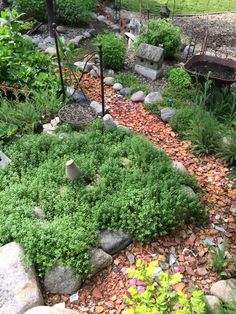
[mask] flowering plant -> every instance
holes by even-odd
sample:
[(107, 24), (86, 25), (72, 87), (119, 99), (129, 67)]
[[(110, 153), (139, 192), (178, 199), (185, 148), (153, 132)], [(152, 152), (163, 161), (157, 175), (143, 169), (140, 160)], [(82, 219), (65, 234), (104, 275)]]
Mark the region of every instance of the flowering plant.
[(158, 266), (158, 261), (152, 261), (148, 265), (140, 260), (138, 260), (136, 264), (136, 268), (128, 268), (125, 270), (129, 277), (131, 286), (126, 293), (124, 299), (127, 305), (127, 309), (123, 311), (123, 314), (202, 314), (206, 314), (206, 306), (203, 298), (203, 294), (201, 291), (193, 290), (190, 296), (181, 291), (175, 291), (173, 286), (181, 282), (182, 276), (180, 273), (170, 274), (161, 272), (161, 270)]

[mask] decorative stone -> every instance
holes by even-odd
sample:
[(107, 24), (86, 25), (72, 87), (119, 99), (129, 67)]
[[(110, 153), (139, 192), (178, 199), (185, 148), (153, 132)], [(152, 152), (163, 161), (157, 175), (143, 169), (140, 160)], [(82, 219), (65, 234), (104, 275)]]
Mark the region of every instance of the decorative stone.
[(174, 108), (164, 108), (162, 109), (161, 110), (161, 120), (165, 122), (169, 122), (171, 119), (176, 113), (176, 109)]
[(85, 63), (87, 62), (77, 61), (79, 62), (75, 62), (74, 65), (78, 67), (78, 68), (84, 72), (89, 72), (91, 71), (93, 67), (93, 63), (89, 62)]
[(230, 211), (234, 214), (236, 214), (236, 204), (235, 204), (231, 206)]
[(38, 44), (38, 48), (42, 50), (43, 51), (45, 51), (47, 47), (47, 45), (43, 42), (39, 42)]
[(57, 32), (60, 33), (65, 34), (67, 31), (66, 27), (61, 25), (58, 25), (56, 28)]
[(91, 266), (91, 276), (92, 276), (99, 272), (103, 269), (106, 268), (112, 264), (113, 260), (112, 256), (111, 256), (105, 252), (101, 249), (93, 249), (91, 252), (91, 260), (90, 258)]
[(34, 306), (43, 305), (43, 300), (36, 276), (35, 271), (33, 267), (28, 268), (25, 264), (24, 256), (24, 251), (20, 245), (14, 242), (12, 242), (0, 247), (0, 313), (5, 314), (21, 314)]
[(91, 36), (90, 32), (86, 31), (83, 33), (83, 37), (87, 39), (91, 38)]
[(57, 127), (60, 122), (60, 121), (59, 117), (55, 117), (55, 118), (50, 121), (50, 122), (53, 127)]
[(172, 165), (175, 170), (181, 173), (187, 173), (187, 170), (185, 166), (181, 163), (177, 161), (172, 161)]
[(142, 91), (138, 91), (136, 92), (132, 95), (131, 100), (135, 102), (143, 102), (145, 98), (145, 93)]
[(123, 88), (122, 84), (118, 83), (116, 83), (113, 85), (113, 89), (117, 91), (119, 91), (123, 89)]
[(100, 72), (100, 68), (99, 70), (96, 66), (93, 66), (93, 68), (90, 72), (90, 75), (94, 77), (95, 78), (99, 78), (101, 74)]
[(184, 190), (185, 191), (189, 198), (195, 198), (196, 196), (196, 195), (192, 188), (188, 186), (183, 185), (181, 186), (182, 190)]
[(110, 76), (112, 76), (113, 77), (115, 73), (114, 70), (110, 69), (107, 71), (107, 75)]
[(104, 15), (99, 15), (98, 17), (97, 15), (97, 20), (101, 22), (103, 22), (107, 19), (106, 18)]
[(221, 305), (221, 302), (219, 298), (215, 296), (210, 295), (206, 295), (205, 297), (208, 304), (210, 308), (213, 312), (214, 313), (217, 308)]
[(73, 44), (77, 47), (78, 47), (80, 42), (83, 40), (83, 36), (79, 35), (80, 36), (76, 36), (75, 38), (69, 40), (68, 42)]
[(72, 96), (74, 94), (75, 90), (73, 87), (67, 87), (66, 92), (68, 96)]
[(42, 41), (43, 39), (42, 38), (37, 36), (38, 37), (32, 37), (31, 41), (34, 45), (38, 46)]
[(210, 290), (211, 294), (217, 297), (224, 302), (236, 302), (236, 279), (229, 279), (227, 280), (221, 280), (213, 284)]
[(125, 87), (127, 88), (123, 88), (120, 90), (120, 94), (123, 96), (130, 96), (131, 95), (133, 90), (131, 89), (133, 88)]
[(34, 209), (34, 214), (37, 219), (45, 219), (46, 217), (46, 215), (44, 209), (38, 206), (37, 205)]
[(108, 86), (113, 86), (114, 85), (114, 81), (113, 77), (108, 77), (104, 78), (104, 84)]
[(55, 131), (57, 127), (54, 127), (50, 124), (52, 123), (46, 123), (48, 124), (43, 124), (43, 132), (45, 132), (49, 134), (53, 134)]
[(49, 47), (47, 48), (46, 48), (45, 52), (51, 55), (52, 56), (56, 56), (57, 55), (56, 48), (54, 47)]
[(25, 314), (75, 314), (79, 312), (75, 311), (68, 309), (59, 308), (55, 307), (43, 306), (39, 306), (31, 309), (24, 313)]
[(90, 105), (96, 112), (98, 114), (102, 113), (102, 105), (99, 103), (95, 101), (92, 101), (90, 104)]
[(120, 33), (121, 29), (119, 25), (114, 24), (112, 25), (111, 26), (111, 30), (116, 33)]
[(71, 294), (78, 290), (80, 288), (81, 284), (81, 278), (77, 275), (76, 275), (74, 270), (73, 269), (63, 265), (55, 264), (52, 268), (45, 273), (44, 282), (44, 286), (46, 291), (50, 293), (67, 294)]
[(110, 232), (112, 231), (101, 231), (98, 238), (101, 248), (107, 253), (112, 255), (119, 252), (123, 249), (127, 247), (132, 241), (132, 239), (131, 235), (122, 231)]
[(6, 167), (11, 161), (10, 158), (8, 158), (1, 150), (0, 152), (0, 169), (2, 169)]
[(151, 92), (153, 93), (149, 93), (145, 98), (144, 102), (145, 104), (149, 104), (155, 102), (161, 101), (163, 100), (162, 96), (160, 92)]
[(117, 126), (112, 117), (110, 114), (106, 114), (103, 118), (103, 120), (105, 128), (109, 129), (113, 129), (117, 127)]
[(76, 102), (81, 104), (82, 105), (89, 105), (90, 102), (89, 101), (87, 97), (80, 91), (75, 91), (72, 96), (73, 98)]
[(140, 44), (137, 50), (136, 49), (135, 60), (135, 71), (140, 74), (153, 80), (155, 80), (161, 76), (162, 74), (162, 68), (164, 57), (164, 49), (162, 48), (147, 44)]
[(135, 36), (137, 36), (139, 33), (141, 29), (141, 25), (139, 21), (135, 18), (131, 18), (130, 22), (128, 26), (129, 29), (131, 33)]

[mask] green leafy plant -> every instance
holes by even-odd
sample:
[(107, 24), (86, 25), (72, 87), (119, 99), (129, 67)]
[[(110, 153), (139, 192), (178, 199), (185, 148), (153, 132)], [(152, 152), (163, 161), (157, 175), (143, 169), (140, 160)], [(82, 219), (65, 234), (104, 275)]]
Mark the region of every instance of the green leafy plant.
[(102, 44), (103, 51), (104, 65), (108, 68), (110, 68), (116, 70), (123, 68), (125, 61), (126, 53), (125, 42), (123, 38), (118, 38), (115, 34), (111, 32), (109, 32), (102, 34), (98, 35), (96, 41), (100, 44)]
[(236, 131), (234, 130), (227, 130), (227, 128), (222, 139), (222, 140), (217, 149), (218, 156), (224, 160), (230, 165), (232, 165), (235, 163), (236, 159)]
[(229, 303), (225, 303), (221, 305), (216, 309), (215, 313), (218, 314), (232, 314), (236, 313), (236, 302), (227, 302)]
[[(96, 0), (57, 0), (55, 5), (56, 10), (55, 14), (57, 22), (66, 24), (75, 25), (88, 24), (91, 19), (91, 12), (96, 11)], [(15, 0), (16, 7), (19, 12), (25, 13), (27, 17), (34, 17), (41, 21), (45, 21), (46, 11), (46, 1), (42, 0)]]
[[(155, 271), (158, 267), (158, 261), (152, 261), (147, 265), (139, 259), (136, 264), (136, 268), (128, 268), (126, 271), (129, 278), (133, 278), (130, 281), (131, 286), (128, 290), (124, 299), (128, 307), (127, 309), (122, 312), (125, 314), (141, 314), (145, 313), (150, 314), (163, 314), (167, 313), (176, 314), (191, 313), (202, 314), (206, 314), (206, 306), (203, 298), (203, 294), (201, 291), (193, 290), (190, 297), (182, 291), (175, 291), (173, 286), (181, 282), (182, 276), (179, 272), (172, 275), (165, 273), (161, 273), (155, 276)], [(137, 286), (137, 280), (142, 282), (144, 284)]]
[(223, 275), (227, 275), (224, 271), (228, 266), (236, 260), (236, 258), (227, 258), (226, 255), (227, 243), (226, 238), (224, 238), (222, 243), (215, 247), (213, 246), (210, 247), (211, 256), (212, 262), (212, 266), (213, 270), (223, 276)]
[(142, 43), (145, 43), (150, 44), (156, 46), (162, 45), (165, 50), (166, 56), (169, 57), (173, 57), (174, 55), (178, 50), (181, 44), (180, 29), (172, 24), (172, 21), (168, 19), (152, 19), (149, 21), (149, 25), (148, 29), (142, 29), (141, 32), (137, 38), (136, 42), (136, 46)]
[(128, 73), (124, 72), (126, 73), (119, 73), (114, 75), (115, 82), (119, 83), (123, 85), (123, 87), (131, 87), (134, 92), (137, 91), (141, 90), (145, 92), (147, 95), (150, 91), (150, 90), (148, 86), (144, 84), (139, 82), (137, 78), (132, 74)]
[(185, 137), (187, 132), (190, 128), (194, 116), (198, 110), (198, 108), (191, 106), (184, 106), (179, 109), (178, 109), (176, 113), (172, 118), (170, 122), (171, 125), (174, 131), (177, 131), (181, 137)]
[[(56, 261), (75, 267), (78, 273), (83, 274), (88, 271), (89, 249), (97, 243), (97, 235), (100, 230), (109, 229), (113, 230), (122, 229), (130, 233), (136, 240), (146, 241), (159, 234), (165, 234), (169, 231), (188, 222), (199, 222), (205, 219), (205, 213), (198, 197), (192, 199), (182, 188), (183, 183), (193, 186), (194, 178), (188, 178), (173, 170), (171, 162), (165, 153), (143, 138), (132, 133), (119, 130), (106, 130), (100, 120), (95, 122), (81, 132), (68, 131), (68, 136), (60, 137), (60, 132), (55, 136), (45, 134), (35, 135), (25, 135), (9, 144), (4, 146), (4, 152), (11, 158), (12, 162), (4, 171), (0, 171), (0, 245), (15, 240), (25, 247), (28, 258), (42, 273)], [(84, 175), (78, 182), (70, 183), (65, 177), (65, 162), (73, 158)], [(46, 217), (44, 221), (34, 218), (34, 206), (39, 206), (44, 209)], [(21, 123), (20, 127), (25, 127), (25, 123)]]
[(169, 70), (168, 75), (168, 83), (172, 86), (177, 90), (185, 90), (191, 87), (192, 83), (192, 81), (190, 75), (181, 67), (176, 67), (178, 68), (173, 68)]

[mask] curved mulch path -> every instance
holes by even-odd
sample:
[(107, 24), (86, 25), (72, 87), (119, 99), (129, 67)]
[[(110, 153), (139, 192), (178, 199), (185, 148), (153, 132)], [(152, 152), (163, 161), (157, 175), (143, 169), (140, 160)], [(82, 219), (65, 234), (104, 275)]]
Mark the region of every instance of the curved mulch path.
[[(79, 290), (79, 303), (71, 304), (68, 296), (52, 295), (48, 297), (49, 304), (61, 302), (66, 302), (66, 307), (75, 309), (82, 313), (107, 313), (111, 314), (120, 313), (124, 307), (123, 296), (128, 286), (128, 279), (121, 273), (121, 268), (130, 265), (129, 259), (130, 255), (150, 261), (159, 255), (168, 260), (171, 248), (175, 250), (178, 257), (176, 263), (184, 277), (185, 287), (194, 286), (199, 288), (208, 294), (212, 283), (221, 278), (209, 268), (209, 253), (207, 248), (202, 245), (202, 241), (207, 238), (217, 243), (222, 240), (223, 235), (227, 237), (229, 246), (228, 250), (231, 255), (236, 255), (235, 231), (236, 227), (235, 220), (236, 216), (230, 212), (230, 208), (236, 199), (236, 190), (231, 188), (234, 182), (228, 178), (228, 169), (224, 163), (214, 157), (205, 157), (197, 158), (190, 151), (191, 142), (181, 140), (168, 124), (162, 122), (159, 118), (144, 110), (142, 103), (135, 104), (122, 98), (108, 86), (105, 90), (107, 108), (116, 121), (147, 137), (155, 144), (163, 148), (172, 160), (177, 160), (184, 164), (188, 171), (196, 176), (198, 183), (202, 190), (202, 199), (209, 211), (209, 225), (205, 227), (197, 227), (192, 225), (186, 226), (168, 236), (160, 236), (152, 243), (145, 245), (138, 243), (132, 244), (115, 257), (113, 265), (83, 284), (83, 288)], [(100, 81), (86, 75), (83, 81), (83, 87), (87, 92), (87, 96), (92, 100), (100, 101)], [(215, 226), (223, 227), (226, 232), (216, 230)], [(233, 266), (228, 270), (233, 273)], [(184, 251), (185, 247), (190, 250)]]

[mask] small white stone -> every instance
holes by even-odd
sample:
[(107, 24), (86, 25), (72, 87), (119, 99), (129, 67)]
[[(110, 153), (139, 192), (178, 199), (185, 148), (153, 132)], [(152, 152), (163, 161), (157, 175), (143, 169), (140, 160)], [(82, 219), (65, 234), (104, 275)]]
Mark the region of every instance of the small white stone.
[(113, 77), (108, 77), (104, 78), (104, 84), (108, 86), (113, 86), (114, 85), (114, 81)]
[(121, 85), (120, 83), (116, 83), (113, 85), (113, 89), (117, 91), (121, 91), (119, 90), (123, 89), (122, 83)]
[(45, 52), (51, 55), (52, 56), (56, 56), (57, 55), (56, 48), (54, 47), (49, 47), (47, 48), (46, 48)]

